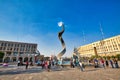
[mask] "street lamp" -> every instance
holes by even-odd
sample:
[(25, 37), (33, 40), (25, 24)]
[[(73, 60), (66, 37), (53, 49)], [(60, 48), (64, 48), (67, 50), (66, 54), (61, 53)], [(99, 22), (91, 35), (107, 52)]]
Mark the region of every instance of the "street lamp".
[(105, 42), (102, 40), (101, 39), (100, 43), (102, 47), (101, 48), (101, 53), (103, 50), (103, 52), (106, 57), (105, 49), (104, 51), (104, 46)]
[(93, 49), (96, 57), (98, 57), (97, 50), (95, 44), (93, 44)]

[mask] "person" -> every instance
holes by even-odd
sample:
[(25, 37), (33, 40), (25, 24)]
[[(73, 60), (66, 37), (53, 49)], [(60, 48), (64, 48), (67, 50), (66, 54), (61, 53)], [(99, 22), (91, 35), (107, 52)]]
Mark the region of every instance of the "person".
[(74, 64), (72, 60), (70, 62), (71, 68), (74, 68)]
[(33, 66), (33, 61), (31, 61), (30, 64), (30, 66)]
[(85, 65), (83, 61), (82, 66), (85, 70)]
[(47, 59), (44, 64), (45, 64), (45, 68), (47, 71), (48, 67), (48, 64)]
[(44, 59), (42, 62), (42, 69), (44, 69), (45, 65)]
[(9, 65), (7, 63), (3, 63), (3, 67), (5, 67)]
[(107, 58), (105, 62), (107, 68), (109, 65)]
[(40, 66), (41, 62), (39, 59), (37, 62), (37, 66)]
[(83, 71), (83, 68), (82, 63), (83, 62), (79, 61), (80, 70)]
[(27, 59), (26, 64), (26, 69), (28, 69), (28, 66), (29, 64)]
[(118, 61), (117, 59), (114, 59), (115, 68), (119, 68)]
[(56, 61), (52, 60), (52, 66), (54, 66), (54, 62)]
[(114, 68), (112, 59), (109, 60), (109, 61), (112, 67), (113, 68)]
[(105, 69), (104, 61), (105, 60), (101, 59), (101, 62), (104, 69)]
[(63, 68), (64, 66), (63, 67), (63, 62), (61, 58), (58, 62), (60, 67)]
[(17, 65), (20, 66), (20, 61), (19, 59)]
[(98, 61), (95, 57), (94, 62), (94, 67), (97, 68), (98, 68)]
[(50, 72), (51, 65), (51, 61), (49, 59), (47, 62), (48, 66), (47, 70), (48, 68), (48, 72)]
[(75, 68), (76, 65), (77, 67), (76, 60), (75, 58), (73, 62)]

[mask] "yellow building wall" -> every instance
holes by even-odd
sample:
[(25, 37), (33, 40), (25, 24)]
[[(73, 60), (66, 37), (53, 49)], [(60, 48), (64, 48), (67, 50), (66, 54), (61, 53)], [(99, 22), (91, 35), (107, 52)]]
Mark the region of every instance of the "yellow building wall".
[(78, 48), (78, 52), (79, 52), (81, 56), (90, 57), (93, 55), (95, 55), (94, 48), (95, 47), (96, 47), (97, 52), (99, 56), (112, 56), (113, 55), (120, 54), (120, 35), (116, 36), (102, 40), (95, 42), (85, 45), (81, 46)]

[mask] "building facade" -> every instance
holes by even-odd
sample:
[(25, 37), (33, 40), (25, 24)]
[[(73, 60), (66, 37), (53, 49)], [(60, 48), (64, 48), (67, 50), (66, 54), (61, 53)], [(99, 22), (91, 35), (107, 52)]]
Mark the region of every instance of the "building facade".
[(118, 54), (120, 54), (120, 35), (116, 36), (102, 40), (95, 42), (93, 42), (93, 43), (81, 46), (78, 48), (78, 52), (79, 52), (81, 56), (90, 57), (93, 55), (104, 56), (110, 56)]
[(4, 54), (3, 62), (4, 61), (8, 62), (13, 61), (18, 61), (19, 59), (23, 61), (27, 60), (26, 59), (30, 60), (31, 59), (32, 61), (36, 53), (37, 49), (37, 44), (31, 43), (16, 42), (8, 41), (1, 41), (0, 39), (0, 52), (3, 52)]

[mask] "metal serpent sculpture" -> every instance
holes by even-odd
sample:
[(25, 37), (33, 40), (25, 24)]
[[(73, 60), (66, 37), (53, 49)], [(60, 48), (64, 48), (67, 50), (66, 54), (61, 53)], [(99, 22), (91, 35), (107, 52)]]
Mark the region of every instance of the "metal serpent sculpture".
[(62, 29), (58, 34), (58, 37), (61, 42), (63, 49), (57, 56), (58, 59), (60, 59), (62, 55), (63, 57), (64, 53), (65, 55), (66, 49), (65, 43), (62, 37), (62, 33), (63, 34), (65, 30), (63, 22), (59, 22), (58, 25), (63, 28)]
[(74, 48), (73, 57), (74, 59), (78, 59), (79, 57), (79, 53), (77, 48)]

